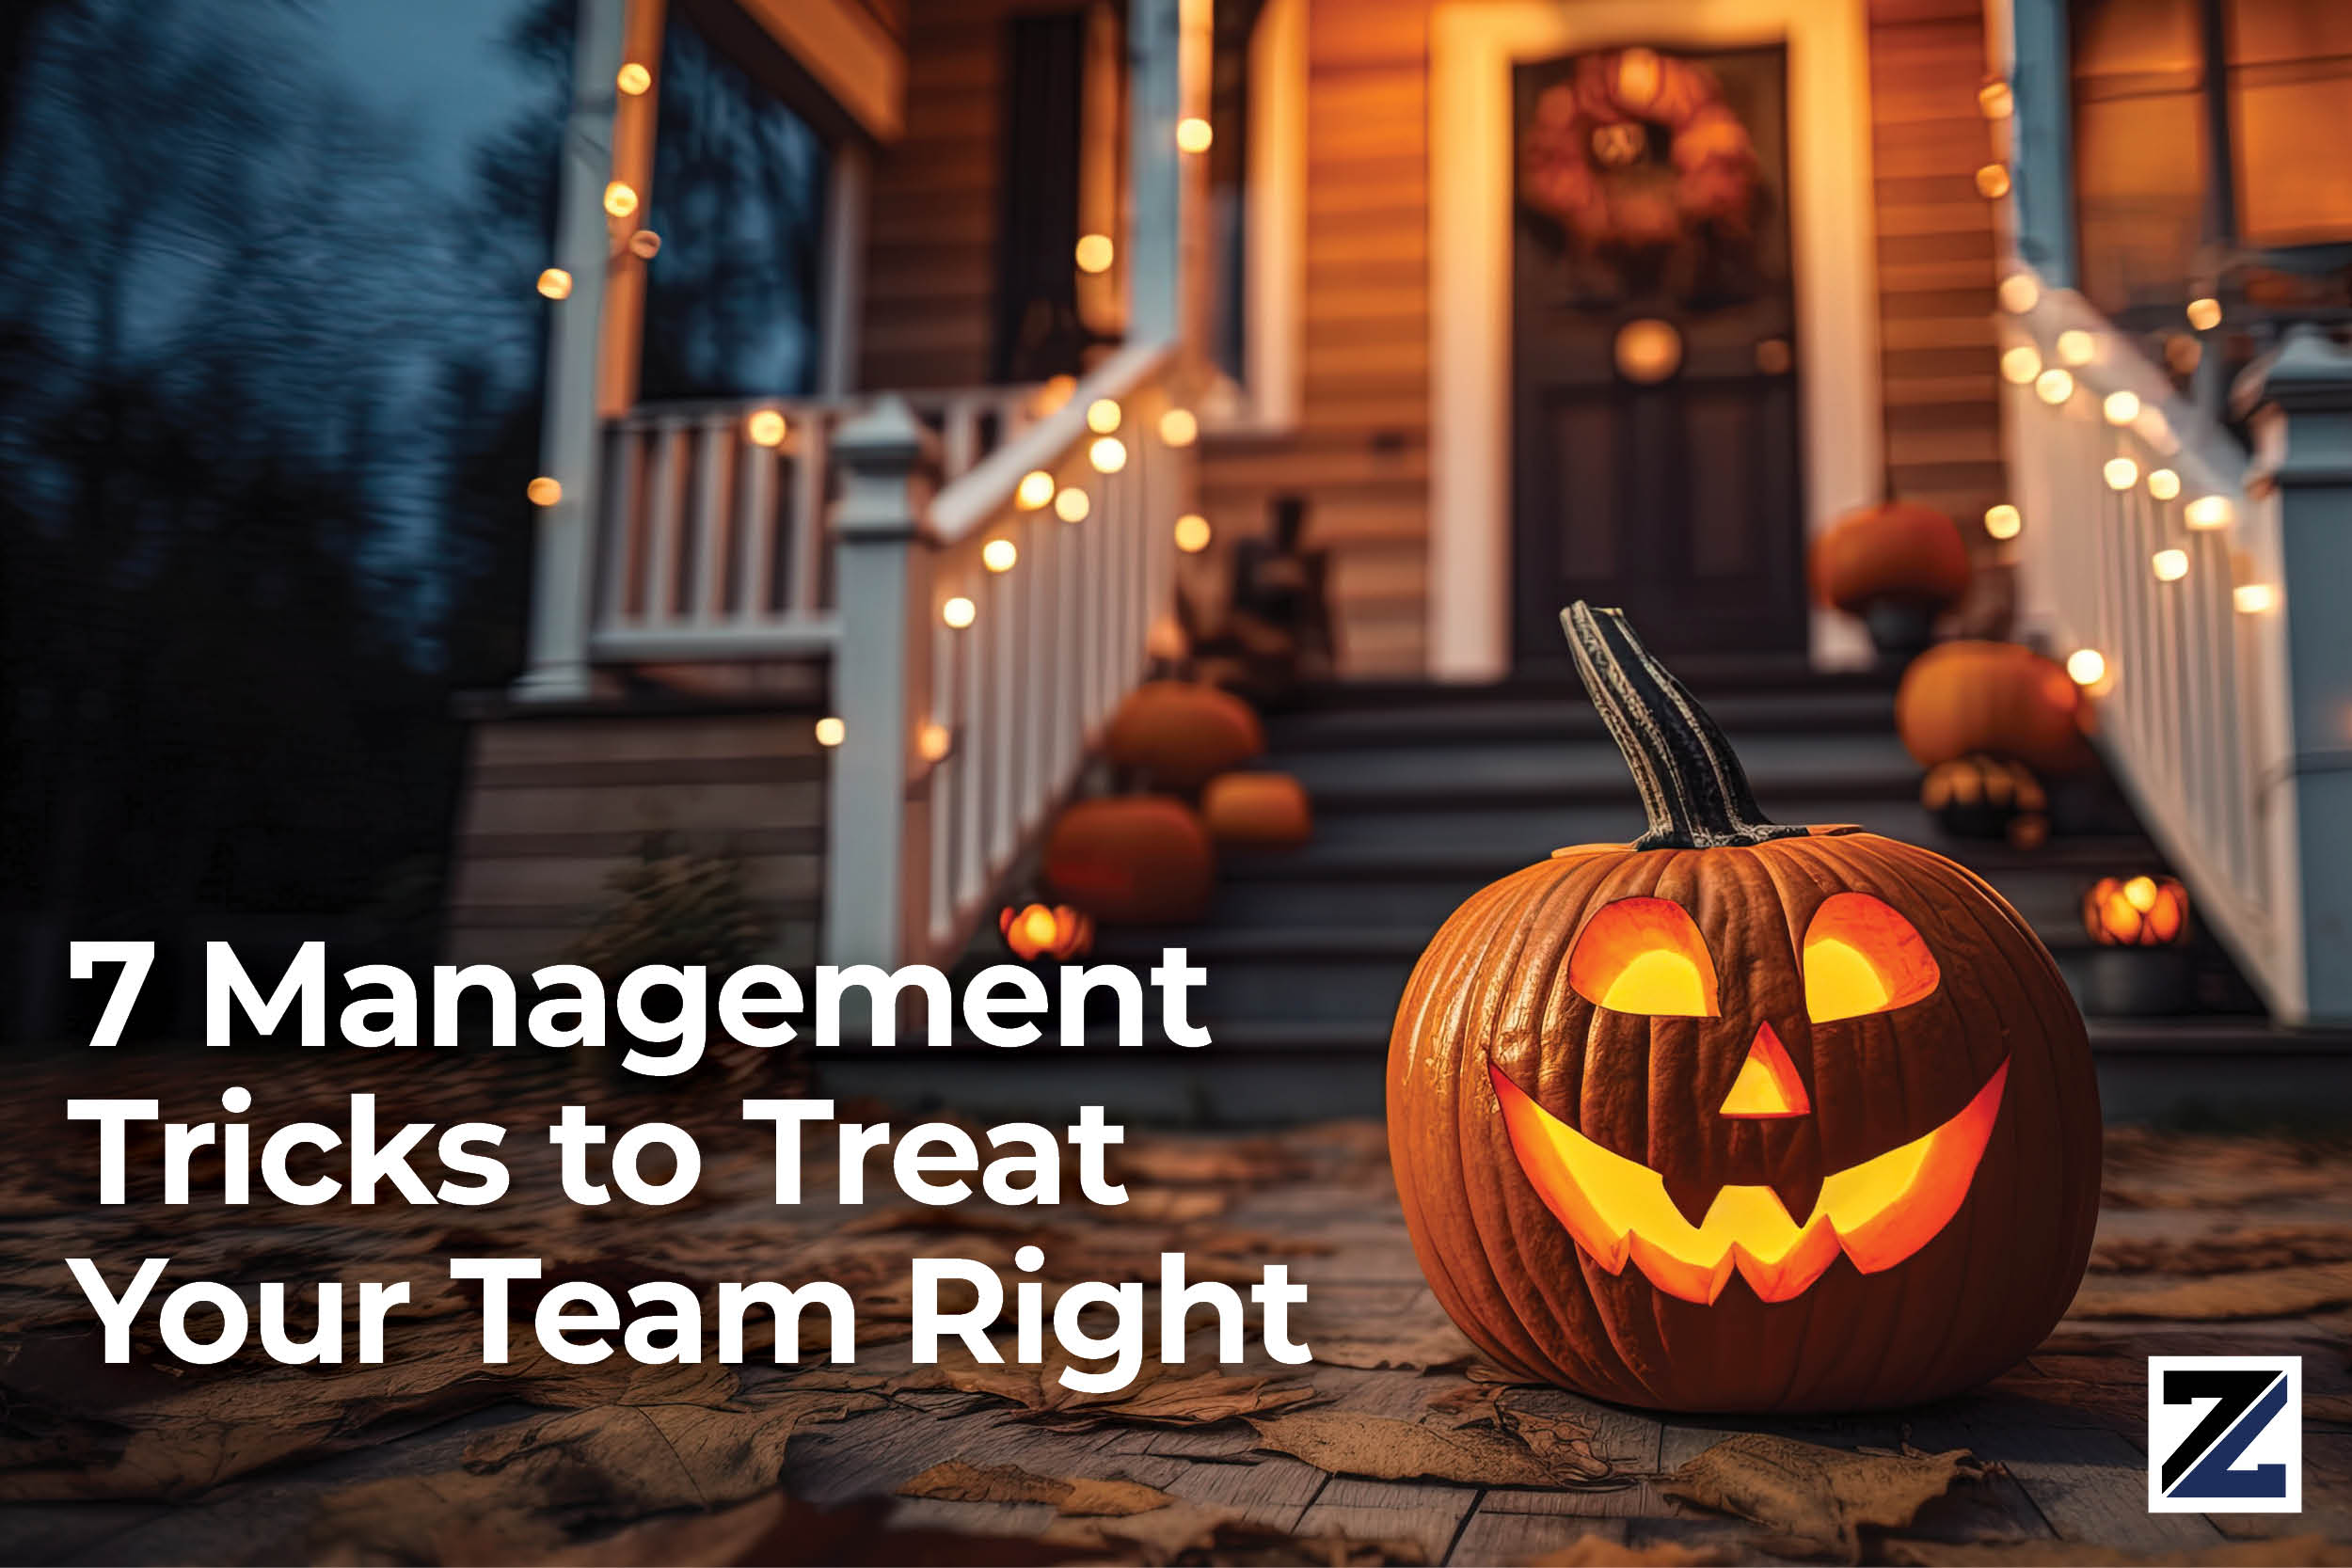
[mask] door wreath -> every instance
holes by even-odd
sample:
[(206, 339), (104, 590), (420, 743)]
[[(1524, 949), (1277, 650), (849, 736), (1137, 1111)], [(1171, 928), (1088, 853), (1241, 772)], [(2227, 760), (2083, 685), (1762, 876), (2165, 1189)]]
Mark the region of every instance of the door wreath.
[[(1637, 250), (1664, 246), (1708, 229), (1734, 239), (1748, 236), (1757, 203), (1758, 162), (1747, 131), (1727, 104), (1712, 73), (1693, 62), (1636, 46), (1579, 57), (1572, 77), (1542, 91), (1519, 147), (1521, 196), (1530, 207), (1560, 222), (1583, 248)], [(1664, 140), (1662, 160), (1652, 153), (1658, 138)]]

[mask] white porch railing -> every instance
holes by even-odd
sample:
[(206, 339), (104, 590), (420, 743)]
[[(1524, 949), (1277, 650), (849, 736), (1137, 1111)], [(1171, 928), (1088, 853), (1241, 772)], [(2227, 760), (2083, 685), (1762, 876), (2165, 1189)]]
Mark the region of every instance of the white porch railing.
[[(830, 450), (834, 433), (865, 404), (866, 399), (757, 400), (644, 404), (605, 427), (596, 602), (590, 631), (590, 658), (607, 662), (785, 657), (823, 653), (836, 639), (825, 515), (834, 485)], [(914, 414), (937, 435), (942, 476), (954, 481), (1028, 425), (1039, 388), (1009, 386), (908, 394)]]
[[(2090, 685), (2100, 744), (2157, 841), (2192, 888), (2199, 915), (2223, 937), (2282, 1021), (2352, 1018), (2352, 933), (2342, 917), (2352, 872), (2352, 837), (2313, 815), (2315, 772), (2341, 780), (2352, 691), (2344, 690), (2352, 627), (2335, 602), (2352, 578), (2310, 576), (2327, 559), (2346, 566), (2341, 512), (2323, 535), (2315, 488), (2331, 478), (2314, 468), (2300, 499), (2282, 485), (2293, 409), (2265, 415), (2265, 456), (2250, 464), (2237, 444), (2173, 395), (2169, 380), (2074, 293), (2041, 287), (2032, 309), (2002, 317), (2009, 461), (2023, 527), (2016, 543), (2023, 627), (2063, 659), (2095, 653), (2104, 670)], [(2352, 360), (2313, 340), (2291, 340), (2269, 375), (2274, 391), (2299, 341), (2341, 395)], [(2352, 471), (2337, 465), (2329, 499), (2341, 510)], [(2336, 705), (2318, 729), (2312, 699), (2326, 691)]]
[[(1080, 383), (1074, 396), (933, 495), (929, 475), (940, 445), (901, 399), (885, 398), (834, 437), (846, 482), (836, 515), (839, 645), (834, 704), (845, 735), (834, 754), (824, 947), (831, 963), (943, 961), (964, 942), (1000, 880), (1068, 790), (1101, 724), (1143, 672), (1148, 629), (1172, 590), (1174, 521), (1190, 504), (1189, 455), (1157, 435), (1173, 353), (1162, 346), (1124, 349)], [(1089, 415), (1107, 403), (1120, 411), (1115, 431), (1089, 428)]]

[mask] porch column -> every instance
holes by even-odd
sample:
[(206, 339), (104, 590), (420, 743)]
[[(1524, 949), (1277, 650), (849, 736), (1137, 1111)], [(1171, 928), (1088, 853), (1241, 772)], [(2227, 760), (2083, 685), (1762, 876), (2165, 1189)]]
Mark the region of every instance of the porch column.
[(1183, 157), (1175, 143), (1176, 123), (1184, 114), (1183, 0), (1131, 0), (1128, 24), (1131, 95), (1129, 111), (1131, 219), (1128, 245), (1130, 303), (1128, 342), (1157, 342), (1175, 336), (1180, 326), (1183, 230)]
[(598, 360), (611, 242), (603, 201), (612, 168), (617, 73), (623, 60), (627, 0), (579, 0), (571, 108), (564, 135), (554, 264), (571, 276), (569, 295), (550, 304), (540, 473), (561, 485), (560, 499), (537, 510), (528, 661), (511, 694), (523, 701), (576, 701), (591, 694), (588, 635), (595, 570), (595, 524), (598, 512)]
[(2277, 486), (2279, 527), (2275, 615), (2283, 616), (2285, 762), (2266, 801), (2286, 887), (2296, 890), (2294, 927), (2300, 931), (2301, 1007), (2290, 1010), (2293, 1022), (2352, 1023), (2352, 626), (2340, 603), (2345, 584), (2352, 584), (2352, 355), (2307, 325), (2291, 329), (2265, 375), (2256, 423), (2260, 451)]
[[(834, 516), (839, 635), (833, 676), (834, 705), (845, 734), (833, 753), (821, 954), (824, 963), (896, 966), (914, 958), (928, 917), (929, 849), (927, 813), (909, 795), (917, 775), (915, 716), (930, 707), (930, 649), (939, 621), (932, 602), (927, 516), (937, 461), (936, 440), (895, 392), (837, 432), (831, 450), (845, 478)], [(866, 1022), (844, 1015), (844, 1034), (857, 1033)]]

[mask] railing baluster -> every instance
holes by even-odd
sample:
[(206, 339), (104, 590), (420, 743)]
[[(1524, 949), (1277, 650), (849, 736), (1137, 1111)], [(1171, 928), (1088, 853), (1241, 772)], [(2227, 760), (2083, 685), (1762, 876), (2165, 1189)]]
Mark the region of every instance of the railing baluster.
[(690, 533), (694, 572), (692, 597), (685, 618), (696, 626), (708, 627), (721, 620), (728, 579), (727, 567), (736, 539), (728, 524), (734, 499), (730, 491), (731, 450), (736, 421), (723, 414), (705, 419), (692, 434), (696, 449), (693, 518)]
[(677, 451), (685, 427), (682, 421), (665, 420), (654, 425), (652, 460), (649, 467), (644, 598), (640, 613), (641, 624), (650, 626), (664, 626), (675, 615), (673, 581), (682, 479)]
[(828, 450), (832, 433), (823, 416), (812, 415), (800, 426), (795, 451), (792, 498), (785, 543), (789, 552), (786, 601), (794, 614), (815, 615), (823, 604), (823, 565), (826, 548), (825, 501)]
[(736, 531), (742, 540), (740, 584), (733, 597), (735, 624), (755, 627), (774, 618), (779, 608), (773, 598), (773, 581), (780, 520), (777, 472), (781, 458), (779, 449), (748, 441), (739, 444), (740, 452)]

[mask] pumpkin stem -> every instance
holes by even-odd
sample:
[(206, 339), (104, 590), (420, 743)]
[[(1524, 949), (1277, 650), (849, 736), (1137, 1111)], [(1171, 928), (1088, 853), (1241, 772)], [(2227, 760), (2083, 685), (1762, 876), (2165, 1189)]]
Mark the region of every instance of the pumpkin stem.
[(1752, 845), (1809, 832), (1806, 828), (1766, 821), (1729, 742), (1688, 690), (1645, 648), (1618, 609), (1597, 610), (1579, 600), (1561, 615), (1581, 678), (1632, 772), (1649, 821), (1648, 832), (1633, 845), (1634, 849), (1713, 847)]

